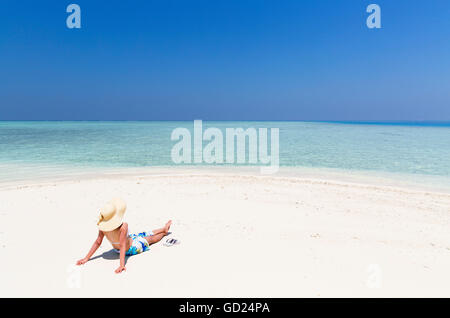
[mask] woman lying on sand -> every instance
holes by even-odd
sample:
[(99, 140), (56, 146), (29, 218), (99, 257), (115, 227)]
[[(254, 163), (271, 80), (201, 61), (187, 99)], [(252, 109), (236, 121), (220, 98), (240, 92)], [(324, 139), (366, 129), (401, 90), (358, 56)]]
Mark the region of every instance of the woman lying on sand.
[(99, 247), (103, 241), (104, 235), (109, 240), (116, 252), (120, 253), (120, 265), (114, 272), (119, 273), (126, 270), (125, 263), (125, 256), (135, 255), (149, 250), (149, 246), (160, 241), (163, 237), (167, 235), (172, 222), (169, 220), (163, 228), (157, 229), (150, 232), (143, 232), (136, 234), (128, 234), (128, 224), (122, 221), (126, 208), (126, 204), (123, 200), (116, 198), (102, 208), (97, 224), (99, 230), (97, 239), (96, 239), (86, 257), (77, 261), (77, 265), (81, 265), (87, 262)]

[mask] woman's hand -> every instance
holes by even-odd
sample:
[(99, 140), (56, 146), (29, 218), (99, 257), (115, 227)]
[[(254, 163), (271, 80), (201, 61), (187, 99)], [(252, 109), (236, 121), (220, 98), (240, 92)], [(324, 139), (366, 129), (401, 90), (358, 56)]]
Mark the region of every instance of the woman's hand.
[(126, 271), (126, 267), (124, 266), (119, 266), (115, 271), (115, 273), (121, 273), (122, 271)]
[(88, 260), (89, 259), (84, 258), (79, 260), (78, 260), (76, 264), (77, 265), (81, 265), (85, 264)]

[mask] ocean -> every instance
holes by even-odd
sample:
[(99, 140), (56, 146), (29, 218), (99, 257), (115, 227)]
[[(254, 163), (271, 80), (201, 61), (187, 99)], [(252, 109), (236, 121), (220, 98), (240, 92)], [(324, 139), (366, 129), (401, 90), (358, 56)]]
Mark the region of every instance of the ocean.
[[(281, 167), (294, 167), (327, 171), (356, 172), (375, 174), (431, 178), (450, 185), (450, 124), (390, 123), (303, 122), (289, 121), (203, 121), (203, 129), (215, 127), (225, 131), (225, 128), (279, 128), (279, 158)], [(10, 181), (73, 174), (81, 172), (114, 171), (114, 169), (131, 168), (184, 166), (171, 161), (171, 150), (176, 141), (171, 141), (171, 133), (175, 128), (183, 127), (193, 131), (193, 121), (178, 122), (173, 121), (1, 121), (0, 126), (0, 181)], [(226, 163), (222, 166), (234, 166)]]

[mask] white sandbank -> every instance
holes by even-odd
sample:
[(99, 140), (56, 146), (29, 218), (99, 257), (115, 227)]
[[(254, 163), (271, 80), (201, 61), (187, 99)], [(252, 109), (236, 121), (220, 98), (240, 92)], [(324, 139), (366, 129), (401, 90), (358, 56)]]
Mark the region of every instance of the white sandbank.
[[(162, 172), (79, 176), (74, 175), (63, 180), (39, 180), (3, 185), (0, 190), (0, 297), (69, 297), (73, 296), (102, 297), (355, 297), (450, 297), (450, 192), (387, 184), (375, 179), (371, 182), (354, 182), (329, 178), (285, 174), (264, 176), (249, 172), (184, 169), (167, 169)], [(127, 259), (127, 273), (115, 274), (119, 261), (108, 242), (104, 241), (92, 260), (81, 267), (73, 267), (77, 259), (84, 257), (96, 237), (96, 220), (98, 209), (113, 196), (123, 197), (128, 205), (126, 217), (131, 233), (160, 227), (169, 219), (173, 220), (172, 233), (183, 242), (176, 247), (152, 246), (150, 251)]]

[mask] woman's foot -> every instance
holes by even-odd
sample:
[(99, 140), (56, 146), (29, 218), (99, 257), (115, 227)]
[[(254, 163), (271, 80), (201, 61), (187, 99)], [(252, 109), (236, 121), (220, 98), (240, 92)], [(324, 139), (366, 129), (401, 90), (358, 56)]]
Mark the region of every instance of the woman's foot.
[(170, 227), (172, 223), (172, 220), (169, 220), (164, 227), (164, 233), (167, 235), (169, 231)]

